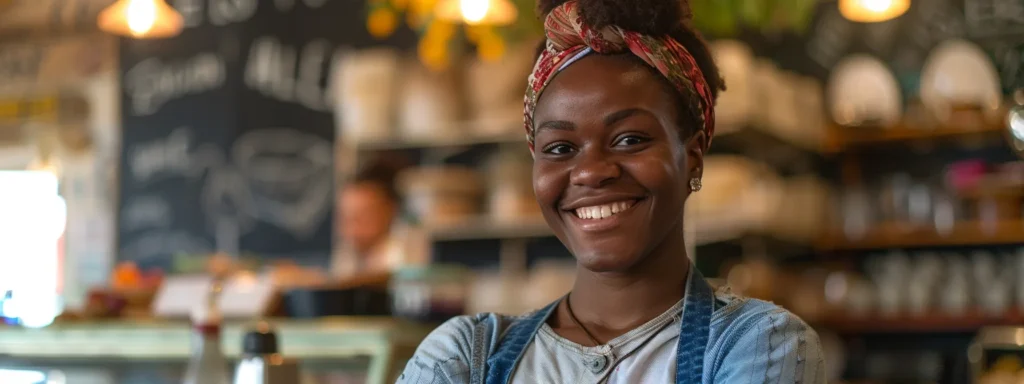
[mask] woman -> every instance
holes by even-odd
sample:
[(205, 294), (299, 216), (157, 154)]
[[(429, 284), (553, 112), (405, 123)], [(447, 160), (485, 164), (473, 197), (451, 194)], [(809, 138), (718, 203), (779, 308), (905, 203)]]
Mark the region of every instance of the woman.
[(335, 255), (333, 269), (336, 276), (344, 278), (373, 275), (384, 276), (397, 266), (420, 263), (426, 251), (425, 239), (398, 218), (401, 205), (400, 197), (394, 185), (396, 167), (382, 162), (372, 164), (360, 172), (340, 189), (337, 207), (338, 228), (342, 247), (339, 253)]
[(575, 287), (562, 299), (534, 313), (515, 318), (489, 314), (452, 319), (437, 329), (421, 345), (398, 381), (407, 383), (824, 383), (824, 366), (817, 335), (799, 319), (774, 304), (732, 296), (725, 289), (715, 293), (687, 257), (683, 237), (683, 215), (686, 198), (701, 189), (702, 161), (714, 132), (714, 99), (723, 85), (705, 43), (686, 23), (687, 6), (671, 1), (583, 0), (543, 0), (539, 6), (545, 17), (547, 41), (530, 78), (525, 111), (527, 136), (534, 159), (533, 187), (547, 223), (578, 260)]

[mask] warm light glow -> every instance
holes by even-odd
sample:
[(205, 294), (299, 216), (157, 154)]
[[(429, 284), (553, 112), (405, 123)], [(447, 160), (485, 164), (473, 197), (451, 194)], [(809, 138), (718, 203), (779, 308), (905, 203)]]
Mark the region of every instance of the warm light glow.
[(154, 1), (150, 0), (130, 0), (126, 10), (128, 27), (132, 31), (134, 36), (142, 36), (151, 30), (155, 24), (157, 11)]
[(163, 0), (118, 0), (115, 4), (111, 5), (102, 11), (97, 19), (100, 29), (109, 33), (137, 38), (162, 38), (174, 36), (180, 33), (183, 28), (183, 17)]
[(518, 12), (513, 4), (508, 0), (440, 0), (434, 13), (440, 20), (464, 23), (472, 25), (508, 25), (514, 23), (518, 16)]
[(893, 5), (891, 0), (863, 0), (864, 7), (874, 12), (883, 12)]
[(839, 7), (841, 14), (850, 21), (870, 23), (886, 21), (900, 16), (906, 12), (910, 6), (910, 0), (839, 0)]
[(463, 19), (468, 23), (473, 24), (477, 24), (484, 19), (490, 7), (490, 0), (460, 0), (460, 9)]

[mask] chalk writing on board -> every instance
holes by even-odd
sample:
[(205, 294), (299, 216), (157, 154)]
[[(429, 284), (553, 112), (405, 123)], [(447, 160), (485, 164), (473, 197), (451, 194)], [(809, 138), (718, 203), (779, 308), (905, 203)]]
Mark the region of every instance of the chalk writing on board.
[(208, 13), (211, 24), (217, 26), (221, 26), (234, 23), (238, 23), (246, 21), (250, 19), (255, 15), (257, 8), (258, 0), (208, 0), (209, 9)]
[(315, 111), (330, 112), (332, 107), (330, 87), (333, 71), (338, 55), (328, 40), (320, 39), (307, 42), (299, 48), (284, 44), (276, 38), (268, 36), (256, 38), (251, 45), (244, 77), (246, 86), (278, 101), (298, 104)]
[[(261, 0), (174, 0), (170, 2), (183, 17), (185, 28), (192, 28), (202, 26), (208, 19), (211, 25), (220, 26), (246, 22), (252, 18), (258, 11)], [(325, 6), (328, 0), (273, 0), (276, 10), (284, 13), (292, 11), (297, 3), (301, 3), (311, 9), (317, 9)]]
[(166, 137), (147, 143), (136, 144), (129, 154), (128, 165), (130, 169), (130, 174), (135, 181), (142, 184), (155, 180), (176, 177), (181, 177), (195, 179), (203, 176), (207, 170), (220, 167), (224, 160), (224, 153), (213, 144), (205, 144), (194, 150), (192, 140), (193, 135), (189, 127), (178, 127), (171, 131)]
[(146, 59), (136, 64), (125, 72), (124, 78), (131, 114), (138, 116), (149, 115), (157, 111), (163, 105), (175, 99), (192, 94), (197, 94), (222, 87), (226, 78), (226, 65), (224, 59), (215, 53), (201, 53), (190, 58), (166, 62), (156, 58)]
[(1024, 34), (1024, 3), (1019, 0), (972, 0), (964, 2), (964, 11), (966, 22), (972, 36), (977, 37), (1004, 36)]
[(172, 221), (173, 213), (168, 202), (161, 197), (157, 196), (140, 196), (127, 201), (121, 211), (121, 222), (123, 227), (131, 230), (154, 227), (161, 228), (169, 226)]
[(189, 171), (189, 160), (190, 132), (184, 128), (177, 128), (164, 138), (153, 142), (135, 145), (129, 155), (128, 165), (133, 179), (140, 182), (145, 182), (161, 174), (170, 175), (186, 175)]
[(821, 66), (828, 68), (832, 67), (843, 55), (848, 46), (852, 29), (852, 25), (841, 16), (838, 9), (830, 8), (819, 19), (816, 23), (810, 40), (807, 45), (807, 49), (809, 57)]
[(966, 32), (962, 12), (946, 0), (918, 0), (914, 5), (913, 21), (910, 30), (911, 42), (921, 50), (928, 51), (936, 44), (944, 40), (965, 36)]
[(311, 237), (331, 211), (333, 154), (331, 143), (317, 136), (286, 128), (274, 128), (250, 131), (235, 141), (232, 152), (233, 163), (244, 178), (245, 183), (256, 209), (251, 215), (261, 221), (272, 224), (288, 231), (298, 238)]
[(169, 3), (182, 15), (183, 21), (184, 28), (192, 28), (202, 25), (204, 21), (203, 4), (205, 0), (173, 0)]

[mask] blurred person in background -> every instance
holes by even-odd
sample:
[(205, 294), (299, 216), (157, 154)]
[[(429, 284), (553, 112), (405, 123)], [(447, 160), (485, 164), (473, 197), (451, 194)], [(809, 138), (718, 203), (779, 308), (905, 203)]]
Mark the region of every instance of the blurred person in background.
[(340, 251), (335, 254), (332, 268), (334, 276), (344, 278), (387, 275), (395, 268), (405, 265), (418, 264), (424, 261), (428, 246), (425, 238), (413, 226), (401, 219), (402, 201), (395, 185), (395, 179), (400, 167), (397, 163), (378, 160), (370, 164), (339, 188), (336, 206), (337, 228), (341, 245)]
[(572, 291), (539, 311), (516, 317), (493, 314), (457, 317), (443, 324), (423, 341), (398, 381), (405, 383), (788, 383), (825, 383), (824, 363), (817, 334), (798, 317), (771, 303), (737, 296), (726, 289), (714, 290), (689, 260), (683, 235), (686, 198), (700, 190), (704, 156), (714, 133), (714, 102), (724, 85), (706, 44), (687, 20), (692, 16), (686, 2), (666, 0), (539, 0), (547, 38), (529, 78), (524, 110), (528, 144), (534, 157), (533, 188), (545, 220), (578, 263)]

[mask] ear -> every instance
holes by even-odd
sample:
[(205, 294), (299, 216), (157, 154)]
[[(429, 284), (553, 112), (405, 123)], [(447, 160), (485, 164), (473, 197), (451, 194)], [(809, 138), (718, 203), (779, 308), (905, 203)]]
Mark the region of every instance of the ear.
[(702, 174), (704, 167), (703, 161), (708, 138), (704, 130), (700, 130), (687, 141), (685, 146), (687, 162), (687, 180), (694, 178), (702, 178)]

